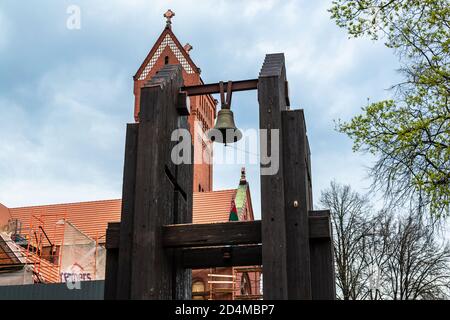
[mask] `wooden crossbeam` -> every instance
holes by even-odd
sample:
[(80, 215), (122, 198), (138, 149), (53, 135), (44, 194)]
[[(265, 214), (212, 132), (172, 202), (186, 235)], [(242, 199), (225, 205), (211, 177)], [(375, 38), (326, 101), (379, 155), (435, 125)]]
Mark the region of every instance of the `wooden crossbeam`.
[(213, 247), (191, 248), (180, 250), (179, 255), (181, 265), (185, 268), (192, 269), (201, 269), (215, 267), (230, 267), (256, 265), (262, 265), (262, 247), (260, 243), (256, 245), (249, 245), (229, 246)]
[[(189, 224), (167, 225), (163, 227), (163, 246), (167, 248), (182, 248), (201, 247), (224, 246), (242, 245), (261, 244), (261, 220), (253, 221), (231, 222), (207, 224)], [(314, 211), (311, 211), (309, 219), (309, 235), (310, 239), (329, 238), (331, 234), (330, 227), (330, 220), (328, 216), (323, 216), (313, 215)], [(120, 235), (119, 236), (120, 223), (111, 223), (108, 225), (106, 246), (108, 250), (118, 248)]]
[(229, 245), (250, 244), (257, 244), (261, 242), (261, 225), (260, 221), (246, 221), (244, 222), (232, 222), (205, 224), (189, 224), (169, 225), (163, 227), (163, 246), (173, 248), (211, 246)]

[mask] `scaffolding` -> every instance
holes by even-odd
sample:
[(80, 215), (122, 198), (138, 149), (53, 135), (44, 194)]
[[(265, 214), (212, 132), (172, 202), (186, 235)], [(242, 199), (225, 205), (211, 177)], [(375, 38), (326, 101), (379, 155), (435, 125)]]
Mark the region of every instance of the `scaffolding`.
[(234, 292), (234, 284), (236, 279), (234, 275), (224, 274), (220, 274), (208, 273), (209, 296), (209, 300), (221, 299), (225, 299), (226, 297), (231, 295), (233, 298)]
[[(229, 300), (227, 299), (236, 300), (262, 300), (262, 266), (250, 266), (248, 267), (236, 267), (230, 268), (224, 273), (214, 273), (214, 269), (209, 269), (208, 278), (208, 292), (209, 300)], [(231, 274), (229, 274), (229, 270), (231, 270)]]
[[(41, 283), (74, 282), (104, 279), (106, 251), (99, 243), (99, 237), (90, 238), (67, 220), (69, 213), (67, 209), (62, 209), (57, 212), (48, 212), (46, 208), (33, 208), (29, 219), (23, 222), (17, 219), (10, 219), (8, 226), (8, 238), (1, 237), (9, 247), (8, 254), (16, 258), (15, 268), (23, 267), (28, 270), (32, 270), (34, 283)], [(2, 268), (7, 267), (1, 260)]]
[[(61, 268), (61, 253), (60, 249), (64, 242), (65, 229), (65, 223), (67, 215), (67, 209), (56, 213), (48, 213), (46, 208), (33, 208), (30, 218), (29, 227), (22, 230), (13, 235), (13, 240), (18, 244), (25, 248), (25, 264), (33, 266), (33, 271), (35, 278), (35, 282), (59, 282), (59, 276)], [(57, 241), (58, 238), (62, 240)]]
[(64, 242), (61, 251), (61, 282), (73, 282), (97, 280), (104, 279), (104, 275), (106, 259), (106, 252), (104, 248), (99, 245), (98, 241), (99, 237), (97, 235), (93, 238), (89, 237), (68, 221), (66, 223)]
[(262, 266), (251, 266), (249, 267), (234, 267), (233, 270), (236, 281), (234, 281), (234, 289), (233, 300), (262, 300), (263, 297), (262, 292)]

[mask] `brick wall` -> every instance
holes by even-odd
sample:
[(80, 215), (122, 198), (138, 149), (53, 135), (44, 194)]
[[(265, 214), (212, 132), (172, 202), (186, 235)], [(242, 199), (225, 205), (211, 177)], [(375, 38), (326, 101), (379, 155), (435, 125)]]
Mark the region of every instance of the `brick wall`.
[[(193, 131), (195, 121), (199, 121), (204, 130), (214, 127), (215, 117), (215, 104), (211, 96), (196, 96), (190, 98), (191, 106), (191, 114), (188, 118), (191, 130), (191, 136), (194, 137)], [(158, 72), (166, 63), (171, 64), (180, 64), (171, 49), (167, 46), (163, 51), (153, 67), (144, 80), (135, 79), (134, 84), (134, 90), (135, 100), (134, 113), (135, 121), (139, 121), (140, 97), (140, 90), (146, 82)], [(195, 192), (202, 191), (212, 191), (212, 164), (194, 164), (194, 176), (193, 189)], [(183, 68), (182, 74), (185, 86), (194, 85), (198, 85), (202, 83), (199, 73), (192, 73), (188, 74)], [(201, 153), (205, 151), (205, 146), (200, 147), (201, 143), (198, 147), (194, 148), (194, 153), (201, 157)], [(207, 156), (211, 158), (211, 153), (206, 151)]]

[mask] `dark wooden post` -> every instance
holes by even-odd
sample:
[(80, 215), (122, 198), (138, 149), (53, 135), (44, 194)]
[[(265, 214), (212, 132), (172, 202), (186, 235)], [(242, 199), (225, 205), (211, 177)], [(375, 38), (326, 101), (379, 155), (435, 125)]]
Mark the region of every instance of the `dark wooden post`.
[[(288, 110), (289, 101), (284, 58), (284, 54), (271, 54), (267, 55), (258, 80), (258, 98), (260, 106), (260, 128), (268, 130), (268, 147), (269, 153), (274, 142), (279, 144), (279, 170), (274, 174), (265, 175), (263, 171), (265, 167), (265, 150), (261, 145), (261, 161), (262, 250), (264, 299), (334, 299), (334, 274), (332, 248), (332, 242), (329, 236), (312, 240), (308, 221), (313, 208), (310, 153), (303, 110)], [(269, 133), (271, 129), (279, 129), (278, 140)], [(264, 137), (263, 131), (260, 138)]]
[[(178, 223), (192, 222), (192, 164), (175, 165), (171, 158), (171, 150), (178, 141), (171, 141), (172, 131), (178, 128), (188, 129), (187, 118), (179, 113), (178, 106), (184, 104), (179, 101), (180, 89), (183, 85), (181, 65), (167, 65), (145, 86), (141, 90), (140, 124), (127, 126), (127, 136), (123, 191), (123, 200), (120, 232), (116, 297), (122, 299), (189, 299), (191, 294), (191, 272), (176, 265), (176, 258), (173, 251), (163, 248), (162, 234), (163, 226)], [(109, 292), (104, 296), (112, 296)], [(105, 285), (105, 289), (112, 286)], [(113, 281), (107, 278), (106, 282)]]
[[(182, 164), (175, 167), (175, 174), (177, 178), (174, 194), (175, 202), (173, 224), (188, 224), (192, 223), (192, 214), (193, 200), (192, 196), (193, 192), (193, 165), (187, 164)], [(174, 276), (173, 283), (173, 298), (177, 300), (188, 300), (192, 299), (192, 270), (184, 267), (180, 262), (178, 253), (173, 253)], [(188, 128), (189, 124), (188, 123), (187, 117), (179, 117), (179, 128)], [(193, 146), (191, 146), (191, 155), (193, 155)], [(186, 97), (180, 96), (181, 100)]]
[(128, 124), (127, 129), (125, 151), (122, 198), (121, 227), (120, 225), (119, 252), (120, 260), (118, 263), (118, 273), (116, 298), (121, 300), (130, 298), (131, 271), (132, 257), (131, 253), (132, 249), (134, 208), (135, 194), (137, 150), (138, 131), (139, 127), (138, 124)]
[[(264, 154), (264, 143), (265, 133), (261, 131), (261, 199), (262, 221), (262, 250), (264, 299), (288, 299), (288, 293), (286, 227), (284, 207), (285, 201), (283, 174), (282, 124), (281, 111), (287, 110), (286, 95), (286, 75), (284, 54), (268, 54), (260, 73), (258, 84), (258, 98), (260, 109), (260, 129), (267, 130), (267, 154)], [(264, 164), (264, 156), (270, 156), (272, 146), (278, 149), (277, 160), (279, 168), (276, 174), (265, 174), (263, 170), (277, 163)], [(278, 140), (273, 137), (271, 130), (279, 130)]]
[(308, 170), (308, 150), (306, 134), (306, 127), (303, 110), (282, 111), (284, 188), (286, 224), (287, 256), (288, 298), (295, 299), (308, 300), (312, 298), (311, 289), (310, 254), (309, 239), (309, 212), (312, 208), (311, 198), (311, 191)]
[[(188, 282), (182, 286), (188, 286), (190, 282), (185, 278), (185, 274), (176, 274), (179, 269), (173, 266), (173, 255), (164, 250), (162, 242), (162, 226), (176, 222), (178, 219), (176, 215), (178, 208), (177, 200), (192, 203), (192, 193), (188, 193), (179, 186), (177, 179), (176, 166), (171, 159), (171, 150), (175, 143), (171, 141), (171, 134), (179, 125), (179, 115), (177, 111), (179, 92), (183, 84), (181, 69), (180, 65), (172, 66), (167, 65), (163, 68), (141, 92), (141, 106), (138, 141), (133, 232), (131, 278), (131, 299), (173, 299), (180, 295), (173, 291), (178, 287), (173, 281)], [(185, 199), (176, 198), (176, 191), (184, 192)], [(192, 176), (190, 176), (187, 183), (192, 184)]]
[(113, 242), (110, 240), (116, 236), (120, 231), (120, 225), (116, 223), (109, 223), (108, 226), (106, 236), (106, 247), (107, 251), (106, 256), (105, 277), (104, 300), (115, 300), (117, 295), (118, 286), (117, 284), (118, 274), (118, 270), (119, 258), (118, 260), (119, 252), (119, 248), (116, 246), (109, 246)]
[(313, 300), (332, 300), (336, 299), (334, 258), (333, 245), (333, 238), (329, 210), (325, 210), (323, 211), (314, 211), (309, 213), (311, 217), (319, 216), (320, 217), (328, 217), (329, 237), (310, 239), (311, 265), (312, 288)]

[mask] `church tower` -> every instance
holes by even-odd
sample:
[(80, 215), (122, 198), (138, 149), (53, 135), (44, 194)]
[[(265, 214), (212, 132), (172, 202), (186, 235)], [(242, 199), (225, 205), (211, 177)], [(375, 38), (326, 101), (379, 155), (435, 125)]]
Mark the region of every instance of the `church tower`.
[[(182, 73), (185, 86), (199, 85), (204, 83), (200, 77), (201, 71), (195, 64), (190, 56), (190, 51), (194, 48), (188, 43), (182, 46), (172, 30), (172, 19), (176, 14), (169, 9), (164, 15), (166, 19), (166, 26), (140, 67), (134, 77), (134, 93), (135, 97), (134, 116), (136, 122), (139, 122), (140, 98), (141, 89), (165, 64), (180, 64), (182, 67)], [(194, 184), (193, 188), (194, 192), (203, 192), (212, 191), (212, 149), (207, 140), (194, 144), (194, 159), (211, 159), (194, 165)], [(190, 97), (190, 104), (191, 108), (189, 118), (189, 122), (191, 134), (194, 140), (194, 124), (200, 125), (204, 132), (213, 127), (216, 115), (216, 100), (210, 95), (196, 96)]]

